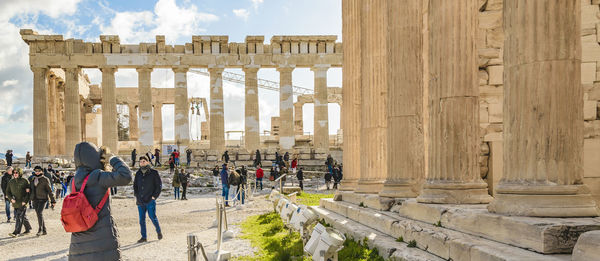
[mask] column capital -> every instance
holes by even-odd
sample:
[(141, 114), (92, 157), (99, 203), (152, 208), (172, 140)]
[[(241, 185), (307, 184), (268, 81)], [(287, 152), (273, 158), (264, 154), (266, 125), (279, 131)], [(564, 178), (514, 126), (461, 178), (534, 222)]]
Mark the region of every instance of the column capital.
[(37, 73), (41, 73), (45, 72), (42, 70), (49, 70), (49, 67), (38, 67), (30, 66), (30, 70), (31, 68), (32, 72)]
[(209, 67), (208, 70), (208, 72), (212, 74), (213, 73), (222, 73), (224, 71), (224, 67)]
[(187, 73), (189, 70), (190, 69), (189, 66), (176, 66), (172, 67), (173, 72), (176, 73)]
[(153, 70), (153, 68), (151, 67), (144, 66), (146, 67), (140, 67), (136, 68), (136, 70), (138, 73), (142, 73), (146, 72), (147, 73), (151, 73)]
[(245, 66), (241, 69), (246, 73), (257, 73), (258, 71), (261, 67), (257, 65), (251, 65), (247, 66)]
[(103, 66), (99, 66), (98, 68), (100, 71), (110, 73), (110, 72), (114, 73), (119, 70), (117, 66), (109, 66), (105, 65)]
[(80, 69), (80, 66), (71, 64), (67, 65), (62, 66), (63, 69), (68, 70)]
[(331, 65), (329, 64), (316, 64), (312, 66), (310, 70), (313, 71), (326, 71), (331, 68)]
[(284, 73), (291, 73), (295, 68), (295, 66), (278, 66), (276, 70), (281, 73), (283, 72)]

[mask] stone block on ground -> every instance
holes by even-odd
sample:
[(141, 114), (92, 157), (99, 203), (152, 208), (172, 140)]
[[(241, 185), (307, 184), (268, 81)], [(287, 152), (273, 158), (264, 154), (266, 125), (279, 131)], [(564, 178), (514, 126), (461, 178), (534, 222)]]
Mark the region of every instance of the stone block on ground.
[(579, 261), (596, 260), (600, 259), (600, 230), (596, 231), (592, 231), (581, 234), (573, 250), (572, 257), (572, 261)]

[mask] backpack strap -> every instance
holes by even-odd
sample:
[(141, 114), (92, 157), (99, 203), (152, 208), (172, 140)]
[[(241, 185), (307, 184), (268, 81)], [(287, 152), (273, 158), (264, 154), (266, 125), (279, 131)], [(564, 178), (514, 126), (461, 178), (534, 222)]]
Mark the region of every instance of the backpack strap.
[(95, 209), (96, 214), (98, 214), (101, 210), (105, 204), (109, 196), (109, 192), (110, 188), (108, 188), (104, 196), (100, 202)]

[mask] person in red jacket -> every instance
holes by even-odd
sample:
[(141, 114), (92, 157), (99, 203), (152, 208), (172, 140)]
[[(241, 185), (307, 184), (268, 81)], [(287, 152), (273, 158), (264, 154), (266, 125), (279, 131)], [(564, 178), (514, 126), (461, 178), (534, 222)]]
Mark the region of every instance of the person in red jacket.
[(260, 165), (258, 165), (258, 167), (256, 171), (256, 186), (257, 188), (259, 183), (261, 191), (263, 189), (263, 185), (262, 180), (264, 176), (264, 172)]
[(292, 173), (294, 173), (295, 175), (297, 168), (298, 162), (298, 158), (296, 157), (295, 156), (291, 163), (291, 167)]

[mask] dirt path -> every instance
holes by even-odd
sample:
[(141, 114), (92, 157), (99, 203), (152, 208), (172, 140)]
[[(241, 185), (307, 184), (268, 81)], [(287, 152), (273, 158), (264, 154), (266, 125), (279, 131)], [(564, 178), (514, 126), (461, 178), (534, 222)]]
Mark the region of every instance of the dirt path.
[[(187, 233), (194, 233), (208, 251), (216, 249), (216, 227), (211, 227), (215, 218), (215, 204), (214, 193), (200, 195), (189, 195), (189, 201), (175, 201), (171, 197), (163, 196), (157, 202), (157, 213), (164, 238), (158, 242), (152, 222), (146, 220), (149, 242), (142, 244), (135, 243), (140, 237), (137, 209), (134, 198), (112, 199), (112, 214), (116, 221), (117, 227), (119, 232), (122, 256), (124, 260), (187, 260)], [(28, 210), (27, 215), (34, 229), (32, 235), (14, 238), (10, 238), (7, 234), (14, 230), (14, 221), (7, 223), (3, 202), (0, 202), (0, 220), (4, 221), (0, 225), (0, 260), (67, 260), (68, 251), (70, 240), (70, 234), (64, 232), (59, 220), (61, 201), (57, 205), (56, 210), (45, 210), (44, 212), (48, 235), (36, 238), (37, 226), (37, 219), (34, 210)], [(228, 208), (228, 216), (230, 227), (238, 236), (240, 228), (236, 225), (248, 216), (265, 213), (272, 209), (272, 205), (261, 196), (257, 197), (243, 209)], [(225, 241), (222, 248), (229, 251), (234, 255), (249, 255), (254, 252), (248, 241), (235, 238)]]

